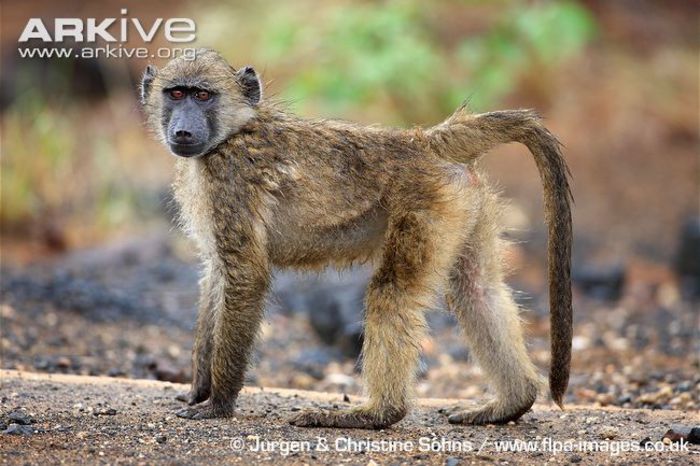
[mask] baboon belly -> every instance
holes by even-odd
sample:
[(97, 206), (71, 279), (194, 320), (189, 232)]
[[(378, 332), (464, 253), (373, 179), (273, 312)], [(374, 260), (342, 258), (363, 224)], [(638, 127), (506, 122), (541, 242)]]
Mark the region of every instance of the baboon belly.
[(293, 212), (278, 213), (268, 231), (270, 256), (274, 264), (278, 266), (305, 267), (319, 267), (329, 264), (341, 265), (356, 261), (362, 261), (371, 258), (382, 244), (387, 224), (386, 212), (378, 204), (353, 216), (346, 215), (344, 219), (334, 224), (316, 225), (312, 223), (304, 224), (298, 221)]

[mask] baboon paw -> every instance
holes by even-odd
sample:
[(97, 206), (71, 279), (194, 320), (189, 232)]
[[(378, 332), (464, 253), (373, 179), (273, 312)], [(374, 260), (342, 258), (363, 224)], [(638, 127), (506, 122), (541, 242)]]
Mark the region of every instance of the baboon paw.
[(199, 420), (231, 417), (233, 413), (232, 407), (230, 408), (212, 405), (211, 403), (207, 402), (198, 405), (181, 409), (175, 413), (177, 417), (194, 420)]
[(289, 424), (300, 427), (322, 427), (345, 428), (370, 429), (383, 429), (397, 422), (403, 418), (405, 414), (405, 410), (396, 410), (383, 412), (363, 407), (359, 407), (354, 409), (333, 411), (329, 410), (309, 410), (301, 412), (289, 419)]
[(523, 414), (529, 410), (530, 406), (525, 408), (505, 407), (500, 406), (496, 403), (490, 403), (481, 408), (472, 410), (464, 410), (451, 414), (448, 418), (448, 422), (452, 424), (474, 425), (497, 424), (504, 424), (519, 419)]

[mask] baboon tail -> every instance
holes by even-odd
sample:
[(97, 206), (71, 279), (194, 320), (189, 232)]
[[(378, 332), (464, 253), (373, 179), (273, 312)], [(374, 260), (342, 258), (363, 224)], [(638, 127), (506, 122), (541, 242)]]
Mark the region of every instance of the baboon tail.
[(527, 146), (533, 156), (542, 180), (544, 191), (545, 217), (548, 227), (548, 262), (551, 338), (551, 359), (549, 383), (552, 398), (561, 408), (569, 378), (572, 337), (572, 302), (570, 273), (572, 233), (571, 206), (572, 198), (569, 183), (569, 170), (561, 152), (561, 143), (545, 128), (536, 112), (529, 110), (500, 111), (474, 115), (470, 114), (462, 107), (443, 123), (426, 131), (432, 152), (441, 157), (463, 163), (468, 163), (475, 160), (492, 148), (501, 143), (518, 142)]

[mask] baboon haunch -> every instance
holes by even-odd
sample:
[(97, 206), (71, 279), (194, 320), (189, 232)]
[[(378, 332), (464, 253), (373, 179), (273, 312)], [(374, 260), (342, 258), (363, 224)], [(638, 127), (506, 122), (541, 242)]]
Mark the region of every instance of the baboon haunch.
[(549, 235), (549, 266), (552, 356), (550, 379), (551, 396), (560, 406), (568, 383), (571, 337), (570, 247), (571, 241), (570, 195), (566, 167), (558, 143), (533, 112), (520, 110), (471, 115), (463, 107), (441, 124), (429, 129), (388, 129), (327, 120), (307, 120), (289, 114), (262, 99), (262, 84), (251, 67), (235, 70), (215, 51), (201, 49), (194, 60), (176, 59), (159, 71), (148, 66), (142, 84), (143, 105), (151, 127), (178, 158), (175, 189), (184, 228), (198, 245), (204, 267), (193, 357), (193, 383), (188, 399), (190, 406), (177, 413), (182, 417), (196, 419), (231, 416), (261, 319), (272, 267), (318, 268), (331, 264), (373, 263), (377, 266), (366, 295), (363, 371), (369, 398), (365, 404), (349, 410), (303, 412), (289, 421), (298, 426), (381, 428), (399, 421), (407, 412), (422, 339), (426, 331), (424, 312), (439, 292), (446, 292), (448, 305), (455, 312), (477, 360), (497, 390), (495, 399), (479, 409), (452, 414), (450, 423), (503, 423), (519, 418), (535, 401), (541, 381), (525, 350), (516, 304), (503, 280), (498, 201), (478, 167), (478, 159), (496, 144), (522, 142), (532, 152), (543, 182)]

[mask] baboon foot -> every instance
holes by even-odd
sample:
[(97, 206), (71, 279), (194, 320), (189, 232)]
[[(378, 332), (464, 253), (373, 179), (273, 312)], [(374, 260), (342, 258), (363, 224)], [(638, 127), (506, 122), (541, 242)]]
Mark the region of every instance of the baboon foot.
[(364, 406), (359, 407), (347, 410), (309, 410), (303, 411), (289, 419), (290, 424), (301, 427), (323, 427), (346, 428), (369, 429), (383, 429), (401, 420), (406, 415), (406, 409), (390, 409), (381, 411)]
[(212, 404), (209, 400), (198, 405), (182, 409), (177, 411), (176, 416), (187, 419), (198, 420), (221, 418), (227, 418), (233, 416), (233, 404), (227, 404), (223, 405), (219, 404)]
[(509, 406), (497, 401), (492, 401), (480, 408), (472, 410), (462, 410), (452, 414), (448, 418), (448, 422), (452, 424), (474, 425), (497, 424), (505, 424), (511, 421), (515, 421), (528, 411), (534, 402), (534, 398), (533, 400), (518, 406)]

